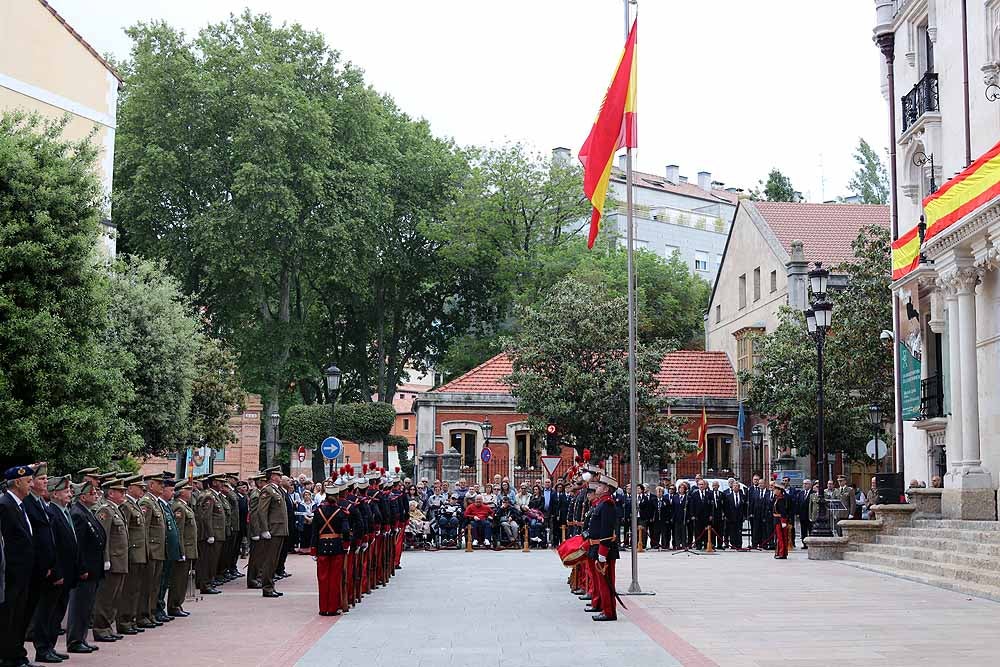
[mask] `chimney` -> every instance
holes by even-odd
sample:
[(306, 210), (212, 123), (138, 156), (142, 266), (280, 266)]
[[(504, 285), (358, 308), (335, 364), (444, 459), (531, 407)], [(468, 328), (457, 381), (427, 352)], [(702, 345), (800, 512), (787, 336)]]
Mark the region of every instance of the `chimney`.
[(563, 147), (557, 147), (552, 149), (552, 161), (557, 164), (564, 165), (568, 164), (571, 159), (571, 154), (570, 149)]
[(698, 173), (698, 187), (706, 191), (710, 192), (712, 188), (711, 183), (711, 172), (702, 171)]
[(671, 164), (666, 166), (666, 180), (675, 185), (679, 183), (679, 166)]
[(678, 182), (682, 184), (688, 182), (688, 177), (686, 176), (678, 176)]
[(627, 155), (624, 154), (619, 156), (618, 162), (618, 166), (621, 171), (627, 171)]

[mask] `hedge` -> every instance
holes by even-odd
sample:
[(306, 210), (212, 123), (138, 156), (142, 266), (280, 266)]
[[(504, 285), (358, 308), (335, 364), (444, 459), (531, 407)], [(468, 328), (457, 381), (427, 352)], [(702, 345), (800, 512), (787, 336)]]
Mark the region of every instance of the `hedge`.
[[(370, 403), (340, 404), (336, 407), (334, 436), (356, 442), (369, 442), (382, 440), (386, 437), (393, 426), (396, 414), (390, 403)], [(330, 435), (330, 404), (317, 404), (315, 405), (296, 405), (287, 410), (280, 423), (280, 435), (294, 450), (301, 446), (312, 450), (318, 447), (323, 440)]]

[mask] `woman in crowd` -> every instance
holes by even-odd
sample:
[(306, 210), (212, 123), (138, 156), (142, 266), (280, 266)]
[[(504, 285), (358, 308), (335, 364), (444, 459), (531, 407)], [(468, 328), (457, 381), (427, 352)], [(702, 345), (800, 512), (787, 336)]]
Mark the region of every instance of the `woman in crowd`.
[(531, 494), (528, 490), (528, 483), (523, 481), (518, 492), (515, 497), (515, 503), (522, 512), (528, 509), (531, 498)]
[(409, 502), (409, 510), (410, 518), (406, 528), (406, 532), (419, 537), (425, 541), (429, 539), (430, 533), (430, 523), (425, 515), (419, 508), (417, 499), (411, 499)]
[(308, 491), (304, 491), (301, 498), (295, 502), (295, 525), (297, 540), (295, 544), (299, 553), (308, 552), (311, 545), (311, 525), (313, 514), (313, 498), (312, 493)]
[(495, 510), (498, 506), (498, 499), (494, 492), (493, 484), (487, 483), (482, 494), (483, 498), (483, 503), (489, 505)]
[(677, 486), (677, 496), (673, 499), (672, 512), (672, 523), (674, 546), (675, 549), (688, 547), (690, 538), (687, 523), (688, 519), (687, 512), (688, 495), (689, 487), (687, 483), (682, 481)]
[(529, 535), (531, 542), (537, 544), (546, 542), (545, 535), (545, 526), (544, 499), (540, 484), (533, 485), (531, 494), (528, 505), (529, 511), (527, 515), (529, 526)]
[(406, 492), (407, 500), (411, 502), (417, 502), (418, 504), (422, 504), (422, 499), (420, 495), (416, 486), (410, 485), (412, 486), (406, 487)]
[(512, 504), (516, 504), (516, 495), (510, 486), (509, 480), (505, 479), (501, 482), (499, 494), (501, 501), (503, 497), (507, 497), (511, 502)]

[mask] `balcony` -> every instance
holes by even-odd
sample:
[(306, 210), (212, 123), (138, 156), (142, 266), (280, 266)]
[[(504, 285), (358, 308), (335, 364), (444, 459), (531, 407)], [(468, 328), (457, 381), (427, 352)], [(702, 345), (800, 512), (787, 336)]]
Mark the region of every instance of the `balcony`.
[(926, 112), (939, 112), (938, 83), (938, 74), (933, 72), (927, 72), (907, 94), (902, 97), (902, 111), (903, 133), (923, 116)]
[(921, 420), (943, 417), (943, 390), (942, 379), (940, 375), (935, 375), (921, 381), (921, 393), (920, 416)]

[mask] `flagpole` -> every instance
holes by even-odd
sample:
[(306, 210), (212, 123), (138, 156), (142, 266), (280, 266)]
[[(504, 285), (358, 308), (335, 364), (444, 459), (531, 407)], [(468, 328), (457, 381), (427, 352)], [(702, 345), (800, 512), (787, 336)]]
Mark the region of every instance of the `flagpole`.
[[(627, 264), (628, 336), (629, 410), (629, 436), (632, 496), (631, 529), (631, 571), (632, 577), (628, 593), (633, 594), (641, 594), (642, 590), (638, 582), (638, 560), (637, 551), (638, 529), (636, 498), (639, 479), (639, 467), (637, 443), (637, 399), (636, 376), (636, 311), (635, 288), (634, 245), (632, 146), (626, 146)], [(629, 4), (636, 4), (636, 0), (624, 0), (624, 34), (627, 42), (631, 27)]]

